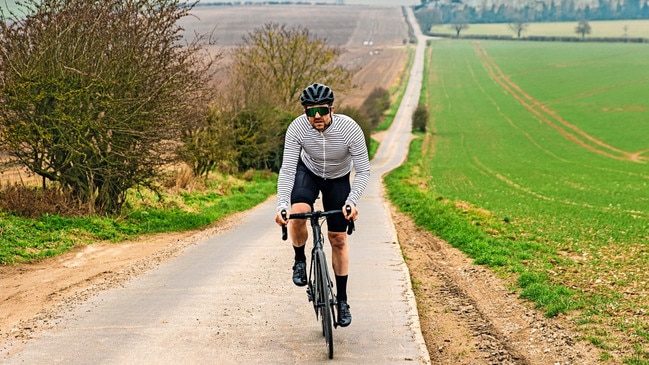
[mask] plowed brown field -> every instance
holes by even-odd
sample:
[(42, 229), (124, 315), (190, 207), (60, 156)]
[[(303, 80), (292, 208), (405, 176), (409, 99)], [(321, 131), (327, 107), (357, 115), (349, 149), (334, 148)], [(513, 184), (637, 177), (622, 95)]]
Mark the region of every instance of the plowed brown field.
[(355, 88), (346, 94), (337, 94), (337, 105), (358, 106), (375, 87), (382, 87), (388, 89), (396, 83), (405, 63), (408, 28), (401, 7), (344, 6), (282, 5), (273, 6), (218, 6), (207, 6), (195, 8), (195, 18), (186, 18), (182, 24), (186, 27), (188, 36), (193, 36), (194, 31), (200, 34), (212, 33), (216, 41), (214, 49), (223, 53), (222, 65), (227, 65), (229, 52), (232, 47), (242, 43), (243, 36), (266, 23), (271, 22), (285, 24), (289, 27), (298, 26), (306, 27), (315, 36), (326, 39), (329, 45), (342, 47), (345, 51), (339, 60), (340, 64), (357, 71), (352, 81)]

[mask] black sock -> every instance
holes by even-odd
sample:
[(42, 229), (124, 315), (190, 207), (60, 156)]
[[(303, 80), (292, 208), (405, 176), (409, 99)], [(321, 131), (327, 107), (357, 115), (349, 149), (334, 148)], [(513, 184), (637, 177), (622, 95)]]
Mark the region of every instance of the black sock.
[(300, 247), (293, 246), (295, 253), (295, 257), (294, 255), (295, 261), (307, 262), (306, 261), (305, 250), (305, 245), (304, 245)]
[(338, 301), (347, 301), (347, 293), (346, 291), (348, 275), (341, 276), (335, 275), (336, 286), (337, 294), (336, 292)]

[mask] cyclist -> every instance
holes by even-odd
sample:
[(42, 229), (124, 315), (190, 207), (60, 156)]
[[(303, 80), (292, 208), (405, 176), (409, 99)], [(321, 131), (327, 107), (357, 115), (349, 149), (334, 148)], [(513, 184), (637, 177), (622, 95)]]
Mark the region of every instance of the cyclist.
[[(334, 270), (338, 304), (338, 324), (344, 328), (351, 323), (351, 315), (347, 298), (347, 286), (349, 266), (349, 256), (346, 229), (348, 220), (357, 218), (358, 212), (356, 205), (368, 182), (370, 174), (370, 167), (364, 135), (358, 124), (351, 118), (345, 115), (333, 113), (334, 92), (324, 84), (315, 83), (305, 88), (301, 96), (301, 103), (304, 108), (304, 114), (297, 117), (292, 121), (286, 132), (283, 159), (277, 183), (277, 214), (275, 220), (280, 226), (289, 223), (280, 216), (282, 210), (292, 213), (302, 213), (311, 212), (318, 195), (322, 192), (322, 202), (324, 210), (343, 209), (344, 215), (327, 216), (328, 238), (332, 248), (332, 265)], [(298, 286), (307, 285), (305, 245), (308, 235), (306, 220), (291, 220), (288, 228), (295, 254), (295, 261), (293, 267), (293, 282)], [(348, 215), (345, 208), (349, 204), (351, 211)], [(350, 185), (352, 167), (355, 173)]]

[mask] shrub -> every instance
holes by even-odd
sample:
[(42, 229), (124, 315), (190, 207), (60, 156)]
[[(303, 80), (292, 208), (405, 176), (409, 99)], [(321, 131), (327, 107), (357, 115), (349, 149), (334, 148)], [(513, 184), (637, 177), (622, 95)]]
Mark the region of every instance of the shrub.
[(15, 185), (9, 185), (0, 191), (0, 210), (6, 211), (22, 217), (37, 218), (44, 214), (67, 216), (81, 216), (88, 213), (88, 209), (84, 209), (74, 197), (68, 192), (53, 188), (45, 189), (34, 187), (29, 187), (17, 184)]
[(419, 104), (415, 111), (413, 112), (412, 121), (412, 126), (413, 130), (416, 130), (421, 132), (425, 132), (426, 130), (429, 119), (429, 114), (427, 108), (425, 104)]
[(168, 164), (175, 162), (174, 148), (179, 145), (180, 132), (200, 122), (204, 106), (212, 97), (211, 76), (214, 71), (211, 64), (220, 56), (211, 56), (206, 47), (207, 37), (200, 36), (187, 45), (182, 42), (182, 29), (177, 20), (190, 15), (192, 7), (180, 0), (115, 1), (107, 0), (25, 0), (21, 3), (26, 15), (0, 22), (0, 143), (11, 161), (16, 163), (71, 193), (84, 204), (101, 213), (119, 213), (128, 189), (135, 187), (156, 188), (156, 180)]
[(336, 108), (336, 113), (346, 115), (354, 119), (361, 128), (363, 132), (365, 140), (366, 145), (369, 152), (370, 146), (371, 133), (373, 128), (369, 119), (360, 109), (352, 107), (343, 107), (339, 108)]
[(382, 121), (384, 116), (385, 111), (389, 109), (390, 105), (390, 96), (388, 91), (382, 88), (377, 87), (370, 93), (361, 106), (362, 111), (368, 118), (372, 129), (376, 128)]

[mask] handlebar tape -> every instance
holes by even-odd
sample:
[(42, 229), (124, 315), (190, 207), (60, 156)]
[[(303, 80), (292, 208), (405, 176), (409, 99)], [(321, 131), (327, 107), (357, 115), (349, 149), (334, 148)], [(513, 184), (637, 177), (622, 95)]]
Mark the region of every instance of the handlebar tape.
[[(282, 227), (282, 240), (285, 241), (287, 240), (287, 227), (288, 226), (284, 225)], [(287, 214), (286, 210), (282, 210), (281, 213), (282, 218), (285, 220), (287, 219)]]
[[(347, 234), (350, 235), (352, 234), (355, 229), (354, 219), (350, 219), (348, 222), (347, 230)], [(345, 207), (347, 214), (350, 214), (351, 212), (351, 207), (348, 205)]]

